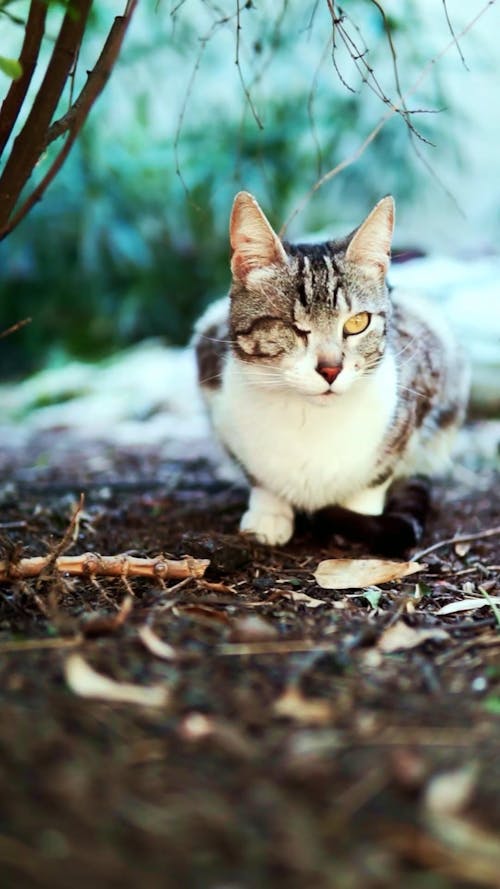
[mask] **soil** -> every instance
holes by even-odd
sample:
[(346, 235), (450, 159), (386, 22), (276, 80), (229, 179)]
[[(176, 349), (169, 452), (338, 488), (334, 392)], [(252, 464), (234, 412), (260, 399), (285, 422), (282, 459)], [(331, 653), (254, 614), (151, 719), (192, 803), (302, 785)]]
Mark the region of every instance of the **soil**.
[[(58, 550), (81, 491), (86, 499), (70, 552), (208, 558), (211, 563), (203, 580), (60, 578), (50, 569), (42, 578), (0, 584), (0, 681), (2, 704), (0, 727), (0, 869), (3, 887), (190, 887), (200, 889), (401, 887), (435, 889), (500, 885), (500, 656), (499, 611), (490, 597), (500, 593), (499, 476), (492, 464), (471, 461), (458, 465), (453, 478), (435, 487), (435, 507), (421, 550), (442, 543), (420, 558), (426, 567), (417, 574), (367, 590), (325, 590), (317, 584), (313, 573), (321, 559), (365, 557), (363, 547), (336, 538), (325, 548), (304, 521), (290, 545), (278, 550), (258, 546), (236, 534), (246, 491), (218, 480), (206, 462), (164, 462), (148, 450), (113, 449), (96, 443), (60, 453), (57, 434), (16, 454), (0, 454), (3, 556), (13, 561)], [(98, 672), (121, 683), (166, 688), (169, 700), (159, 707), (86, 699), (69, 686), (64, 664), (77, 652)], [(431, 631), (410, 648), (382, 650), (388, 627)], [(138, 634), (145, 624), (175, 649), (173, 660), (155, 656)], [(472, 597), (484, 598), (484, 607), (438, 615), (440, 607)], [(467, 533), (474, 539), (456, 545), (445, 541)]]

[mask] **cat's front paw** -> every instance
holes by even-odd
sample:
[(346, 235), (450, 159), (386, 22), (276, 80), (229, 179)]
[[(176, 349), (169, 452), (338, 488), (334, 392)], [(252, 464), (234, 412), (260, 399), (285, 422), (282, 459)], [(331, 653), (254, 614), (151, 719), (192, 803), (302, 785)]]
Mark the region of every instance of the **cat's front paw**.
[(293, 532), (293, 519), (289, 514), (279, 513), (262, 512), (254, 509), (248, 509), (242, 517), (240, 524), (240, 532), (252, 536), (260, 543), (271, 546), (282, 545), (286, 544), (292, 536)]

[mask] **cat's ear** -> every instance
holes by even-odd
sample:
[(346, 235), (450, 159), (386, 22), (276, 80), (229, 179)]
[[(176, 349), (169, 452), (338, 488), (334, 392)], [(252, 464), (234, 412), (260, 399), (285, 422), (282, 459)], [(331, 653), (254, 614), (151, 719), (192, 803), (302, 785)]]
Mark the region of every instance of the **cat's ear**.
[(389, 268), (392, 237), (394, 228), (395, 210), (393, 197), (389, 195), (380, 200), (375, 207), (354, 234), (346, 251), (346, 259), (362, 267), (371, 276), (384, 278)]
[(251, 272), (275, 265), (287, 265), (287, 256), (282, 244), (253, 196), (247, 192), (241, 192), (236, 195), (232, 210), (230, 222), (230, 241), (232, 250), (231, 267), (233, 276), (244, 283)]

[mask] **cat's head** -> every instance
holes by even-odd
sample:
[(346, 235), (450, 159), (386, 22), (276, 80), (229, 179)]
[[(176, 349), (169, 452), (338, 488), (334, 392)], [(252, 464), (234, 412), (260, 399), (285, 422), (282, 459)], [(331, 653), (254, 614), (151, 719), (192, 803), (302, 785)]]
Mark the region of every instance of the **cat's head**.
[(331, 402), (330, 396), (343, 394), (377, 367), (384, 353), (386, 341), (386, 329), (391, 307), (385, 279), (389, 263), (394, 220), (394, 202), (391, 196), (383, 198), (355, 231), (342, 241), (313, 245), (291, 245), (279, 239), (252, 195), (242, 191), (235, 197), (230, 224), (232, 285), (230, 321), (233, 350), (247, 379), (256, 386), (291, 390), (314, 399), (318, 404)]

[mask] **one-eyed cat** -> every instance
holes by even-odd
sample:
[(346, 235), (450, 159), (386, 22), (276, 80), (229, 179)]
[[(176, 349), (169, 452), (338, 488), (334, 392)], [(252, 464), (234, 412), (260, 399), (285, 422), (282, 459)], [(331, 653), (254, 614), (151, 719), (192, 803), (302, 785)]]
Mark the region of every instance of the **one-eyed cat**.
[[(248, 508), (241, 519), (240, 530), (269, 545), (285, 544), (293, 535), (295, 511), (310, 513), (339, 506), (338, 514), (375, 516), (402, 513), (400, 507), (386, 505), (386, 496), (394, 481), (415, 474), (432, 475), (446, 467), (453, 435), (465, 415), (469, 378), (463, 355), (443, 323), (389, 290), (386, 283), (394, 224), (394, 201), (389, 195), (381, 200), (358, 228), (342, 240), (312, 245), (281, 242), (252, 195), (242, 191), (235, 197), (230, 224), (232, 285), (229, 296), (211, 305), (197, 324), (195, 339), (200, 383), (214, 430), (229, 453), (240, 463), (251, 485)], [(404, 545), (417, 541), (420, 532), (411, 521), (412, 532)]]

